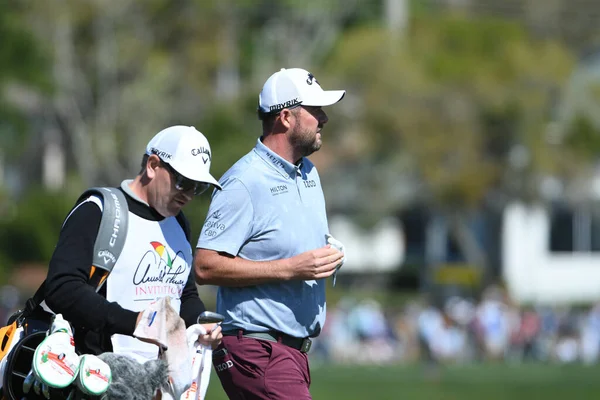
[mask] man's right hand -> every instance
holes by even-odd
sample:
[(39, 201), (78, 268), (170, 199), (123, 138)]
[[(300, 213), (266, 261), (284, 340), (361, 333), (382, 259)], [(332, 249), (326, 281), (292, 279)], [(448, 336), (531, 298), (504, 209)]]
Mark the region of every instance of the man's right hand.
[(210, 346), (213, 350), (220, 344), (223, 337), (220, 324), (216, 324), (212, 323), (213, 324), (201, 324), (207, 330), (207, 334), (198, 336), (198, 342), (206, 346)]
[(328, 278), (336, 271), (336, 268), (342, 261), (344, 254), (330, 245), (324, 247), (308, 251), (291, 258), (293, 271), (293, 279), (312, 280)]

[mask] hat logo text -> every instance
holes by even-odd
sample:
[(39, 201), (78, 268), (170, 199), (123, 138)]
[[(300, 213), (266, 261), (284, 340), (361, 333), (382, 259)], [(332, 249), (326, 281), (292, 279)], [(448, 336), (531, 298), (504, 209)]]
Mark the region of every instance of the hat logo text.
[(203, 163), (205, 164), (211, 160), (211, 155), (210, 150), (207, 149), (203, 147), (199, 147), (201, 148), (196, 148), (191, 150), (191, 154), (194, 156), (200, 155), (203, 154), (207, 156), (208, 157), (202, 156)]
[(300, 104), (299, 98), (297, 97), (293, 99), (282, 103), (281, 103), (270, 106), (269, 109), (270, 111), (274, 111), (278, 110), (295, 106), (299, 104)]
[(153, 147), (151, 150), (152, 153), (157, 155), (158, 156), (162, 159), (166, 161), (171, 159), (172, 157), (173, 156), (169, 153), (158, 149)]

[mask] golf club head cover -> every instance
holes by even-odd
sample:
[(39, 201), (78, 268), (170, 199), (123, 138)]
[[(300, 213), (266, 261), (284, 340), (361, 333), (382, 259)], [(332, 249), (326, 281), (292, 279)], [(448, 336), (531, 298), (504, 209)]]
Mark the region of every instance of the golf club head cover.
[[(48, 335), (35, 350), (32, 365), (36, 380), (53, 388), (64, 388), (73, 383), (79, 371), (80, 358), (75, 351), (72, 335), (62, 330), (59, 330)], [(34, 390), (38, 388), (34, 383)]]
[(76, 385), (80, 391), (89, 396), (98, 396), (104, 394), (108, 389), (112, 381), (112, 374), (110, 366), (96, 356), (90, 354), (81, 356), (78, 376), (76, 380)]

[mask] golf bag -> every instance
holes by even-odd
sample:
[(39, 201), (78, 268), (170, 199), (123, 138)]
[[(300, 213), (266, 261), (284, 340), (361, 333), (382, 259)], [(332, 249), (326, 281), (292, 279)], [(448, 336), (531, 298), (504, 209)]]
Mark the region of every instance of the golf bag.
[[(8, 325), (0, 329), (0, 368), (1, 378), (0, 400), (41, 399), (45, 398), (32, 392), (25, 396), (23, 392), (23, 383), (32, 367), (33, 356), (36, 349), (45, 338), (52, 321), (52, 315), (41, 307), (44, 297), (44, 281), (33, 296), (27, 300), (25, 307), (12, 315), (8, 321)], [(78, 200), (75, 207), (92, 195), (99, 196), (103, 201), (103, 209), (101, 222), (94, 246), (93, 260), (88, 283), (98, 291), (103, 285), (115, 264), (123, 248), (126, 236), (128, 219), (128, 208), (125, 196), (118, 188), (90, 188), (82, 194)], [(65, 399), (68, 394), (55, 392), (51, 394), (58, 399)], [(124, 234), (115, 235), (115, 228)]]

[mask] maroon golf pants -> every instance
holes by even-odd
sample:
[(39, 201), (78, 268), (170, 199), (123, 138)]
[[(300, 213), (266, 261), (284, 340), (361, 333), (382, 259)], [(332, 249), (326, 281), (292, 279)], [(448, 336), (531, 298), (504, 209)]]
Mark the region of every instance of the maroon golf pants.
[(277, 342), (239, 336), (224, 336), (221, 344), (213, 353), (213, 363), (223, 388), (230, 400), (256, 400), (261, 399), (284, 400), (301, 400), (312, 399), (309, 392), (310, 380), (310, 374), (307, 355), (297, 350)]

